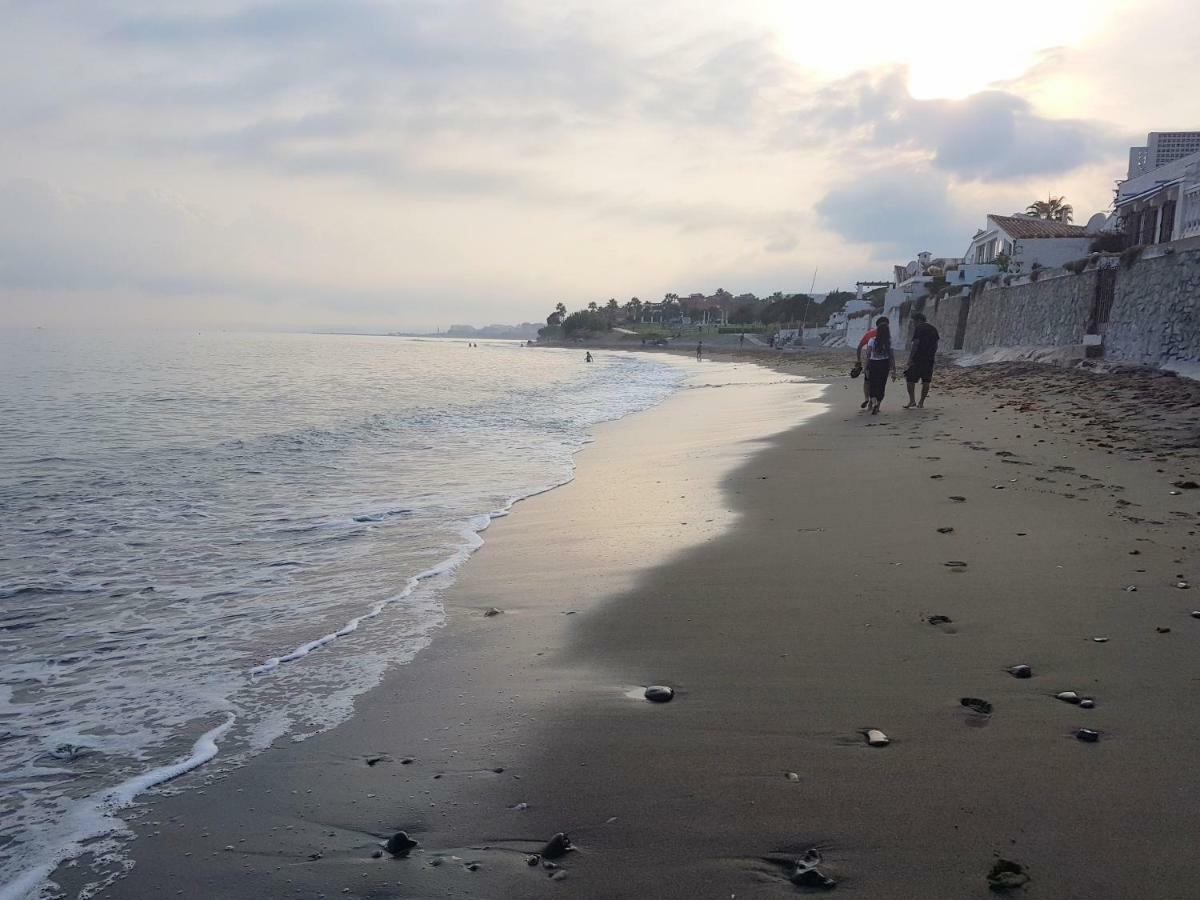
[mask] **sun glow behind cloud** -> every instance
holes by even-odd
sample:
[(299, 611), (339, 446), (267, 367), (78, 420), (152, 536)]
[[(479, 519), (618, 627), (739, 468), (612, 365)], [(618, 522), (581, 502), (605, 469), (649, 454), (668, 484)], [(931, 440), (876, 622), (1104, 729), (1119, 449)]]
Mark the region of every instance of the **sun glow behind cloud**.
[[(840, 77), (854, 71), (884, 64), (900, 64), (908, 67), (910, 92), (916, 99), (960, 99), (998, 82), (1016, 79), (1033, 66), (1048, 48), (1081, 44), (1121, 3), (1115, 0), (1010, 0), (1004, 4), (967, 4), (952, 0), (927, 0), (918, 4), (899, 4), (882, 0), (848, 3), (811, 4), (785, 0), (762, 0), (758, 14), (777, 36), (782, 48), (796, 63), (828, 77)], [(1070, 104), (1069, 92), (1059, 92), (1055, 98), (1063, 107)]]

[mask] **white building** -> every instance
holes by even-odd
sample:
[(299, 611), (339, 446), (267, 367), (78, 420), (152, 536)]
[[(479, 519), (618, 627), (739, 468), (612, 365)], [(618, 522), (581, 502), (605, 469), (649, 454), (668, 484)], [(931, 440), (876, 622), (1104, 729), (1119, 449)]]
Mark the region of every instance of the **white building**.
[(1200, 130), (1186, 132), (1152, 132), (1148, 134), (1146, 146), (1130, 147), (1129, 158), (1128, 179), (1132, 180), (1177, 160), (1200, 151)]
[(1200, 149), (1119, 184), (1116, 202), (1116, 214), (1120, 230), (1125, 234), (1130, 245), (1149, 245), (1200, 235)]
[[(986, 226), (975, 233), (964, 259), (969, 264), (993, 264), (1010, 273), (1026, 274), (1036, 267), (1056, 267), (1088, 255), (1093, 237), (1086, 227), (1024, 215), (1003, 216), (987, 215)], [(1007, 260), (1007, 268), (1002, 264)]]

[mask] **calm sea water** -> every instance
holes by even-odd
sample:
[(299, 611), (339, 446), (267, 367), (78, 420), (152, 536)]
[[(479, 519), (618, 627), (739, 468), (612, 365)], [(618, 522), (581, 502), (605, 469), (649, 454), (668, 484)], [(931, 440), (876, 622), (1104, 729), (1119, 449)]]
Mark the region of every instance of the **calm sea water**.
[(411, 659), (443, 621), (438, 596), (488, 524), (516, 500), (567, 481), (590, 426), (660, 402), (683, 380), (677, 366), (615, 353), (587, 366), (581, 352), (375, 337), (291, 335), (88, 336), (32, 332), (0, 335), (0, 886), (0, 898), (23, 896), (61, 860), (87, 849), (90, 859), (119, 852), (120, 810), (140, 791), (205, 761), (216, 772), (283, 738), (300, 739), (342, 721), (356, 696), (376, 684), (387, 667)]

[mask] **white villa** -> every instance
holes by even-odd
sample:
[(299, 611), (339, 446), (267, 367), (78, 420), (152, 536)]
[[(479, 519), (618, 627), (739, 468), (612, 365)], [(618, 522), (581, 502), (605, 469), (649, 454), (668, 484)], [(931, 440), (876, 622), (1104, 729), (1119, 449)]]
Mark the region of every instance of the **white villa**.
[(1118, 184), (1116, 212), (1120, 230), (1125, 234), (1130, 245), (1147, 245), (1200, 236), (1200, 150), (1179, 158)]
[(1024, 215), (1004, 216), (991, 214), (986, 217), (986, 226), (975, 233), (964, 259), (969, 264), (997, 264), (998, 259), (1007, 259), (1007, 273), (1027, 274), (1036, 267), (1056, 267), (1088, 255), (1094, 233), (1086, 227)]

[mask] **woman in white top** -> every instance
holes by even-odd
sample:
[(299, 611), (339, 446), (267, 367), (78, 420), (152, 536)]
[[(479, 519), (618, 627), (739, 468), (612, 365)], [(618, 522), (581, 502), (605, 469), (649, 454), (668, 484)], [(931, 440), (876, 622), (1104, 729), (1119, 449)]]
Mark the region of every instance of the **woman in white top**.
[(866, 344), (867, 358), (866, 378), (869, 392), (869, 411), (873, 414), (878, 414), (881, 403), (884, 397), (888, 375), (895, 381), (896, 375), (896, 363), (890, 333), (889, 319), (881, 316), (876, 323), (876, 335)]

